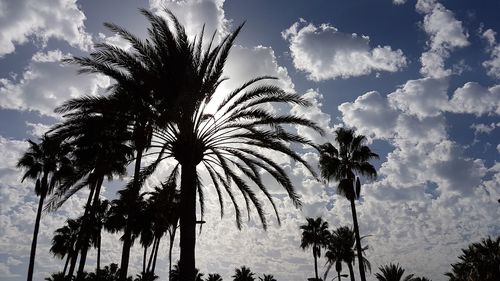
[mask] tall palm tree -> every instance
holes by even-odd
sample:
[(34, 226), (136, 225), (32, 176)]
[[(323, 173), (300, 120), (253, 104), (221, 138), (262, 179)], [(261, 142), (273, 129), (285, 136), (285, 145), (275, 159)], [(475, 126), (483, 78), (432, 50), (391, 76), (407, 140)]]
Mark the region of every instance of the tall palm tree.
[(209, 273), (205, 281), (223, 281), (222, 276), (221, 278), (220, 274), (216, 273)]
[(255, 281), (254, 274), (248, 267), (244, 266), (240, 267), (242, 268), (236, 268), (235, 270), (235, 274), (231, 277), (233, 277), (233, 281)]
[(306, 218), (308, 224), (301, 225), (300, 228), (302, 232), (301, 244), (300, 247), (305, 250), (311, 246), (314, 260), (315, 276), (316, 280), (319, 280), (317, 265), (317, 260), (321, 255), (321, 248), (327, 247), (327, 243), (330, 237), (330, 233), (328, 230), (328, 223), (320, 217), (315, 219), (311, 218)]
[[(132, 51), (128, 52), (106, 44), (96, 46), (97, 51), (86, 58), (74, 58), (66, 61), (79, 64), (82, 72), (98, 72), (109, 76), (117, 82), (112, 88), (112, 94), (106, 98), (85, 97), (66, 103), (60, 110), (84, 109), (93, 112), (102, 113), (107, 107), (102, 104), (117, 104), (113, 108), (120, 117), (129, 120), (133, 133), (133, 141), (136, 153), (134, 175), (129, 201), (130, 210), (134, 210), (135, 198), (139, 196), (140, 187), (145, 177), (141, 172), (141, 159), (145, 150), (153, 148), (158, 155), (157, 161), (143, 171), (151, 172), (162, 159), (173, 158), (181, 165), (181, 215), (180, 220), (181, 240), (180, 274), (183, 280), (194, 280), (195, 259), (196, 193), (202, 191), (198, 176), (197, 167), (201, 162), (213, 181), (220, 200), (222, 213), (222, 189), (228, 193), (235, 206), (237, 225), (241, 227), (241, 214), (230, 185), (235, 185), (243, 195), (247, 208), (253, 203), (265, 229), (267, 224), (261, 204), (248, 182), (254, 183), (270, 201), (277, 214), (272, 198), (262, 182), (259, 170), (263, 169), (276, 179), (287, 191), (294, 204), (300, 207), (300, 200), (284, 170), (275, 162), (266, 156), (268, 151), (277, 151), (301, 163), (313, 171), (300, 156), (288, 147), (289, 143), (313, 145), (310, 141), (285, 130), (283, 126), (300, 125), (322, 131), (313, 122), (294, 115), (274, 115), (262, 107), (270, 102), (288, 104), (309, 105), (309, 103), (296, 95), (287, 93), (275, 86), (256, 84), (272, 77), (261, 77), (250, 80), (228, 95), (218, 104), (214, 96), (218, 87), (225, 79), (221, 77), (226, 59), (241, 26), (227, 36), (217, 45), (213, 41), (203, 45), (203, 30), (197, 40), (189, 40), (183, 27), (169, 11), (171, 24), (164, 18), (142, 10), (152, 26), (148, 29), (151, 40), (142, 41), (117, 25), (107, 24), (110, 29), (132, 44)], [(127, 271), (133, 225), (128, 219), (123, 238), (122, 266), (124, 278)]]
[(77, 220), (68, 219), (66, 223), (67, 224), (62, 227), (55, 230), (52, 240), (52, 244), (50, 250), (54, 255), (62, 259), (67, 255), (66, 261), (62, 273), (63, 277), (66, 273), (69, 262), (74, 253), (77, 239), (79, 232), (80, 232), (81, 222)]
[(270, 275), (264, 274), (263, 273), (263, 277), (259, 277), (259, 280), (262, 281), (277, 281), (274, 277), (273, 275), (269, 274)]
[(350, 201), (355, 235), (359, 269), (361, 280), (366, 281), (364, 265), (363, 260), (361, 240), (356, 211), (355, 200), (360, 198), (361, 185), (358, 175), (365, 176), (371, 178), (376, 178), (377, 173), (373, 165), (367, 161), (378, 158), (377, 154), (371, 151), (369, 147), (365, 145), (366, 137), (362, 135), (356, 135), (353, 129), (348, 129), (341, 127), (336, 130), (336, 141), (338, 144), (338, 149), (330, 143), (326, 143), (320, 146), (320, 168), (322, 177), (327, 181), (334, 180), (339, 182), (337, 189), (338, 193), (344, 196)]
[[(94, 216), (94, 210), (98, 209), (97, 205), (99, 200), (100, 190), (105, 178), (111, 179), (115, 176), (123, 176), (126, 172), (126, 167), (132, 155), (131, 149), (128, 143), (131, 134), (127, 131), (127, 124), (112, 114), (89, 114), (85, 110), (78, 108), (71, 110), (63, 110), (64, 105), (55, 111), (65, 113), (63, 121), (52, 128), (49, 132), (50, 136), (70, 143), (73, 147), (72, 155), (74, 156), (77, 171), (72, 178), (65, 181), (54, 194), (47, 205), (48, 210), (55, 210), (64, 204), (66, 200), (86, 186), (90, 189), (83, 217), (84, 229), (91, 228), (90, 222)], [(82, 232), (77, 243), (77, 247), (81, 254), (77, 278), (82, 279), (88, 248), (89, 232)], [(74, 262), (70, 268), (69, 275), (73, 275)]]
[(73, 172), (71, 161), (67, 156), (70, 149), (69, 145), (60, 142), (47, 136), (43, 136), (38, 144), (28, 139), (29, 144), (29, 148), (22, 156), (17, 163), (17, 167), (26, 170), (21, 181), (27, 179), (31, 179), (35, 181), (35, 193), (40, 197), (38, 206), (33, 235), (30, 256), (30, 260), (28, 269), (27, 280), (32, 281), (34, 268), (38, 233), (43, 204), (45, 199), (64, 178), (69, 177)]
[[(332, 231), (332, 234), (328, 242), (327, 251), (325, 254), (325, 256), (329, 262), (329, 266), (326, 271), (323, 278), (325, 281), (330, 267), (335, 264), (338, 273), (340, 275), (339, 271), (341, 271), (341, 265), (337, 265), (337, 262), (345, 262), (347, 265), (349, 270), (349, 274), (351, 281), (355, 281), (353, 266), (355, 262), (356, 253), (355, 240), (355, 234), (353, 230), (347, 226), (343, 226), (336, 229)], [(371, 271), (371, 266), (368, 260), (363, 256), (363, 262), (365, 270)], [(362, 250), (364, 251), (367, 247), (366, 245)], [(365, 237), (361, 237), (362, 240)]]
[(379, 267), (380, 273), (376, 273), (375, 276), (376, 277), (378, 281), (414, 281), (413, 274), (408, 275), (404, 277), (403, 277), (405, 270), (398, 264), (392, 264), (391, 262), (391, 264)]
[(487, 281), (500, 280), (500, 235), (495, 239), (489, 237), (478, 242), (470, 244), (466, 249), (462, 249), (462, 254), (458, 257), (460, 261), (452, 265), (452, 272), (447, 273), (444, 275), (448, 276), (450, 281), (459, 281), (463, 280), (472, 281), (480, 280)]

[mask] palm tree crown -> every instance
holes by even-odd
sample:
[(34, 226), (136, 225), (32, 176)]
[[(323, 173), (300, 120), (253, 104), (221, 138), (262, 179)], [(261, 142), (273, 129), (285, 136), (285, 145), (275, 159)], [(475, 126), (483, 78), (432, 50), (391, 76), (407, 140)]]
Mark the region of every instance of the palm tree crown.
[(325, 220), (324, 222), (321, 217), (315, 219), (311, 218), (306, 218), (308, 224), (301, 225), (300, 228), (302, 231), (301, 245), (299, 246), (304, 250), (310, 247), (312, 248), (314, 261), (316, 279), (318, 279), (317, 260), (321, 255), (321, 248), (326, 247), (330, 234), (328, 230), (328, 224)]
[(235, 270), (235, 274), (232, 276), (234, 281), (255, 281), (254, 274), (248, 267), (244, 266), (240, 267), (242, 268), (236, 268)]
[(392, 264), (391, 262), (391, 264), (379, 267), (380, 273), (376, 273), (375, 275), (378, 281), (413, 281), (413, 274), (408, 275), (403, 278), (403, 277), (405, 270), (398, 264)]

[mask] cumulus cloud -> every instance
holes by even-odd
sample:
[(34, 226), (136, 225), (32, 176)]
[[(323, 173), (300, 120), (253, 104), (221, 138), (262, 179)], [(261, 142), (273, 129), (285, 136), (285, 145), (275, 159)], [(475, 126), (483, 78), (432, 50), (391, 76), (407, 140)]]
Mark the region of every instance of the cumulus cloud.
[(291, 54), (295, 68), (308, 73), (308, 79), (316, 81), (365, 75), (378, 71), (396, 72), (406, 66), (407, 62), (401, 50), (394, 50), (389, 46), (379, 46), (371, 48), (369, 44), (370, 40), (368, 36), (355, 34), (343, 33), (333, 26), (329, 24), (323, 24), (317, 26), (302, 19), (283, 32), (281, 36), (289, 42)]
[(225, 12), (223, 8), (224, 0), (211, 0), (205, 1), (189, 0), (185, 1), (171, 0), (149, 0), (149, 7), (156, 13), (166, 16), (162, 9), (167, 8), (174, 13), (181, 23), (184, 24), (188, 35), (193, 36), (199, 35), (200, 32), (203, 26), (205, 26), (205, 40), (209, 40), (213, 33), (217, 31), (217, 36), (216, 40), (218, 40), (229, 32), (230, 21), (226, 19)]
[(490, 55), (490, 59), (482, 63), (484, 68), (485, 67), (488, 75), (496, 79), (500, 79), (500, 44), (497, 44), (496, 39), (496, 32), (491, 29), (488, 29), (482, 33), (482, 37), (488, 42), (488, 46), (487, 50)]
[(452, 73), (450, 69), (445, 69), (445, 60), (450, 56), (450, 52), (457, 48), (469, 46), (468, 35), (463, 26), (461, 21), (456, 19), (452, 11), (448, 10), (440, 3), (434, 0), (418, 0), (416, 6), (417, 11), (425, 14), (422, 27), (429, 37), (427, 43), (429, 50), (423, 53), (420, 59), (422, 66), (420, 73), (426, 77), (439, 78), (448, 76)]
[(65, 55), (59, 50), (44, 52), (39, 52), (34, 55), (31, 62), (18, 80), (13, 78), (0, 78), (0, 107), (10, 109), (21, 110), (38, 111), (42, 114), (50, 116), (56, 116), (53, 112), (54, 108), (68, 99), (84, 95), (94, 95), (106, 88), (110, 83), (109, 79), (99, 75), (76, 75), (78, 69), (73, 66), (60, 64), (60, 61)]
[(448, 108), (449, 111), (457, 113), (465, 113), (474, 114), (478, 116), (485, 114), (493, 114), (500, 115), (500, 85), (496, 85), (489, 88), (481, 85), (475, 82), (468, 82), (461, 87), (456, 89), (450, 101)]
[(389, 102), (406, 113), (420, 117), (418, 118), (433, 117), (439, 115), (442, 108), (446, 106), (448, 99), (447, 93), (448, 85), (447, 81), (443, 79), (423, 78), (424, 79), (410, 80), (405, 83), (403, 87), (399, 88), (394, 92), (388, 95)]
[(91, 47), (92, 41), (91, 35), (86, 32), (84, 22), (86, 18), (84, 14), (78, 7), (75, 0), (53, 1), (47, 1), (22, 0), (18, 1), (3, 1), (1, 5), (2, 15), (0, 18), (0, 57), (15, 51), (15, 45), (26, 43), (32, 35), (44, 44), (51, 38), (63, 40), (72, 46), (77, 47), (83, 50), (87, 50)]

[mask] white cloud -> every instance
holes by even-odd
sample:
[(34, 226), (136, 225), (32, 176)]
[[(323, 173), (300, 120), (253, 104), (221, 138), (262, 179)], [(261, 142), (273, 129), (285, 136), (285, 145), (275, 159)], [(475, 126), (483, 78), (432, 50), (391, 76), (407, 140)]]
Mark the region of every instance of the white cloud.
[(46, 124), (38, 123), (25, 122), (25, 123), (27, 126), (27, 127), (31, 128), (27, 133), (34, 137), (40, 137), (44, 135), (50, 128), (51, 126)]
[(500, 44), (497, 44), (495, 36), (496, 36), (496, 32), (491, 29), (489, 29), (482, 33), (482, 37), (486, 39), (489, 45), (487, 49), (490, 55), (490, 59), (484, 62), (483, 61), (483, 65), (487, 70), (487, 74), (493, 78), (500, 79)]
[(420, 59), (422, 66), (420, 73), (426, 77), (439, 78), (448, 76), (452, 73), (450, 69), (445, 69), (445, 60), (450, 56), (450, 52), (457, 48), (469, 46), (468, 35), (463, 26), (461, 21), (457, 20), (452, 12), (444, 7), (442, 4), (434, 0), (418, 0), (416, 6), (417, 11), (425, 14), (422, 26), (424, 30), (428, 35), (429, 39), (427, 43), (429, 50), (423, 53)]
[(77, 47), (83, 50), (88, 50), (91, 46), (92, 42), (92, 38), (85, 30), (84, 21), (86, 17), (76, 4), (76, 0), (52, 1), (45, 0), (41, 1), (27, 0), (21, 0), (19, 1), (3, 1), (1, 6), (2, 14), (0, 18), (0, 57), (15, 51), (15, 45), (25, 43), (29, 40), (30, 36), (34, 36), (44, 44), (51, 38), (62, 39), (72, 46)]
[(414, 115), (420, 118), (430, 117), (434, 117), (439, 115), (442, 108), (445, 107), (448, 101), (447, 90), (448, 86), (448, 82), (444, 79), (422, 78), (424, 79), (410, 80), (405, 83), (404, 86), (398, 89), (394, 92), (388, 95), (388, 99), (391, 104), (408, 114)]
[(4, 78), (0, 78), (0, 107), (8, 109), (38, 111), (45, 115), (56, 116), (53, 112), (54, 108), (68, 99), (84, 95), (95, 95), (99, 91), (103, 91), (110, 83), (108, 78), (98, 75), (77, 75), (77, 68), (73, 66), (60, 64), (60, 59), (64, 56), (60, 50), (56, 50), (43, 53), (39, 52), (34, 55), (32, 61), (25, 70), (19, 80)]
[(474, 114), (478, 116), (486, 114), (490, 115), (495, 114), (500, 115), (500, 85), (496, 85), (489, 88), (483, 86), (475, 82), (468, 82), (461, 87), (455, 90), (448, 107), (448, 111), (459, 113), (465, 113)]
[(205, 35), (204, 40), (209, 40), (214, 32), (217, 32), (217, 36), (216, 40), (218, 40), (229, 32), (229, 27), (230, 21), (225, 18), (225, 12), (223, 8), (224, 0), (211, 0), (205, 1), (189, 0), (185, 1), (169, 0), (149, 0), (149, 5), (151, 10), (164, 16), (163, 9), (165, 7), (172, 11), (174, 14), (185, 27), (188, 35), (193, 36), (199, 35), (202, 28), (205, 24)]
[(308, 74), (308, 79), (318, 81), (339, 78), (337, 77), (345, 78), (370, 74), (375, 71), (382, 71), (395, 72), (406, 66), (406, 59), (401, 50), (394, 50), (389, 46), (378, 46), (372, 49), (369, 44), (369, 37), (363, 35), (343, 33), (333, 26), (329, 24), (322, 24), (318, 27), (301, 19), (286, 30), (282, 32), (282, 37), (290, 43), (290, 50), (295, 68), (304, 71)]
[(393, 3), (396, 5), (401, 5), (406, 3), (406, 0), (393, 0)]

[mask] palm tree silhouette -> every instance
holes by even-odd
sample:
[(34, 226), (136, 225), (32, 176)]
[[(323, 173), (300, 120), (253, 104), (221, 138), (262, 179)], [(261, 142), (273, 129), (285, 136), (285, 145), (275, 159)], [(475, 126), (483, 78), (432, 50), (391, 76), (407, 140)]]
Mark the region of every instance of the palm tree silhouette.
[(316, 280), (319, 280), (317, 265), (317, 260), (321, 255), (321, 248), (327, 247), (326, 246), (331, 233), (328, 230), (328, 224), (325, 220), (324, 222), (321, 217), (315, 219), (311, 218), (306, 218), (308, 224), (301, 225), (300, 228), (302, 231), (301, 245), (299, 246), (304, 250), (310, 247), (312, 248), (313, 256), (314, 260), (315, 276)]
[(341, 127), (336, 130), (336, 141), (339, 145), (338, 149), (330, 143), (326, 143), (320, 146), (320, 168), (322, 177), (327, 181), (334, 180), (339, 182), (337, 189), (338, 193), (344, 196), (350, 201), (355, 235), (360, 276), (362, 281), (366, 281), (361, 242), (355, 204), (355, 200), (360, 198), (361, 187), (360, 180), (357, 174), (373, 178), (377, 176), (376, 170), (368, 161), (372, 159), (377, 159), (378, 155), (372, 152), (368, 146), (364, 145), (366, 141), (366, 137), (362, 135), (355, 135), (354, 129), (348, 129)]
[(28, 269), (27, 280), (32, 281), (33, 277), (34, 265), (39, 227), (43, 205), (45, 199), (63, 179), (73, 173), (71, 162), (67, 155), (70, 150), (69, 145), (60, 142), (47, 136), (43, 136), (38, 144), (28, 139), (29, 147), (19, 160), (16, 166), (25, 170), (21, 182), (28, 178), (36, 181), (35, 192), (40, 198), (38, 206), (33, 235), (30, 256), (30, 260)]
[(50, 251), (52, 253), (56, 256), (62, 259), (67, 256), (62, 275), (64, 277), (70, 260), (73, 255), (75, 251), (76, 242), (80, 231), (81, 223), (79, 220), (68, 219), (63, 227), (56, 229), (53, 236)]
[(403, 278), (403, 277), (405, 270), (398, 264), (392, 264), (391, 262), (391, 264), (379, 267), (380, 273), (376, 273), (375, 276), (376, 277), (378, 281), (414, 281), (413, 274), (408, 275)]
[[(133, 183), (128, 194), (128, 208), (132, 213), (143, 181), (163, 159), (174, 158), (181, 166), (180, 222), (181, 238), (180, 274), (183, 280), (194, 280), (195, 256), (196, 193), (202, 202), (202, 190), (198, 177), (197, 165), (202, 163), (214, 183), (223, 213), (222, 189), (228, 193), (236, 210), (237, 227), (241, 227), (241, 213), (230, 185), (235, 184), (243, 195), (247, 208), (253, 203), (265, 229), (267, 225), (262, 204), (248, 183), (252, 182), (268, 198), (277, 215), (277, 210), (271, 196), (263, 184), (259, 170), (264, 169), (285, 188), (296, 207), (300, 206), (300, 200), (284, 170), (275, 162), (266, 156), (267, 151), (277, 151), (303, 164), (312, 172), (306, 161), (288, 147), (289, 142), (314, 146), (310, 141), (285, 130), (283, 126), (300, 125), (322, 131), (313, 122), (297, 116), (272, 114), (261, 106), (272, 102), (287, 104), (310, 105), (307, 101), (296, 95), (287, 93), (275, 86), (256, 84), (272, 77), (261, 77), (250, 80), (224, 98), (220, 103), (214, 98), (217, 88), (225, 79), (221, 77), (226, 59), (241, 26), (227, 36), (218, 45), (211, 41), (207, 45), (203, 45), (203, 29), (198, 40), (189, 41), (183, 27), (169, 11), (171, 25), (163, 18), (142, 9), (150, 24), (150, 40), (142, 41), (125, 30), (113, 24), (105, 25), (132, 44), (132, 51), (128, 52), (106, 44), (96, 45), (96, 51), (87, 58), (73, 58), (65, 61), (81, 65), (81, 72), (95, 72), (105, 74), (117, 81), (108, 97), (86, 97), (69, 101), (59, 108), (59, 113), (76, 109), (95, 114), (109, 113), (108, 109), (113, 108), (113, 113), (128, 121), (132, 132), (132, 142), (136, 151)], [(122, 259), (121, 263), (122, 277), (126, 276), (132, 238), (132, 222), (128, 219), (124, 230)], [(159, 159), (141, 172), (141, 161), (144, 151), (153, 148)]]
[(462, 249), (462, 254), (458, 257), (460, 261), (452, 265), (452, 271), (445, 274), (452, 281), (469, 280), (474, 281), (478, 280), (487, 281), (500, 280), (500, 235), (495, 240), (490, 237), (483, 239), (479, 242), (470, 244), (466, 249)]
[[(72, 177), (68, 179), (58, 189), (47, 204), (47, 210), (55, 210), (64, 204), (67, 199), (87, 185), (90, 190), (82, 221), (84, 229), (91, 228), (90, 220), (94, 217), (94, 211), (99, 200), (100, 190), (105, 177), (111, 179), (116, 175), (121, 176), (126, 174), (126, 166), (133, 153), (127, 142), (130, 137), (125, 123), (109, 114), (93, 115), (88, 115), (81, 108), (66, 112), (64, 122), (53, 127), (49, 132), (52, 137), (62, 140), (71, 144), (73, 148), (72, 153), (76, 167), (76, 171)], [(87, 236), (91, 232), (83, 232), (77, 243), (77, 249), (81, 251), (80, 263), (78, 269), (77, 279), (82, 279), (88, 248)], [(69, 272), (70, 277), (73, 273), (75, 264), (72, 262)], [(62, 113), (62, 107), (55, 110)]]
[(235, 274), (232, 276), (234, 281), (255, 281), (254, 274), (248, 267), (244, 266), (240, 267), (242, 268), (236, 268), (235, 270)]
[[(355, 234), (353, 230), (347, 226), (343, 226), (338, 228), (333, 231), (328, 242), (327, 251), (325, 254), (325, 256), (329, 262), (329, 266), (326, 271), (323, 278), (325, 281), (330, 267), (335, 263), (336, 268), (339, 276), (336, 278), (340, 279), (341, 264), (337, 266), (337, 262), (344, 262), (348, 265), (350, 278), (353, 281), (355, 280), (353, 267), (353, 263), (355, 263), (356, 252), (355, 245)], [(371, 271), (371, 266), (368, 260), (364, 256), (363, 261), (365, 270)], [(366, 250), (368, 246), (365, 246), (362, 250)], [(362, 240), (365, 237), (361, 237)]]
[(209, 273), (205, 281), (223, 281), (222, 276), (221, 278), (220, 274), (216, 273), (211, 273), (210, 275)]
[(263, 277), (259, 277), (259, 280), (262, 281), (277, 281), (274, 277), (273, 275), (269, 274), (270, 275), (264, 274), (263, 273)]

